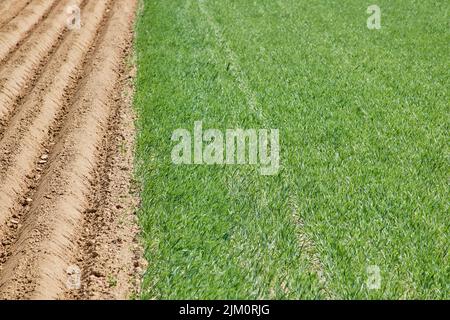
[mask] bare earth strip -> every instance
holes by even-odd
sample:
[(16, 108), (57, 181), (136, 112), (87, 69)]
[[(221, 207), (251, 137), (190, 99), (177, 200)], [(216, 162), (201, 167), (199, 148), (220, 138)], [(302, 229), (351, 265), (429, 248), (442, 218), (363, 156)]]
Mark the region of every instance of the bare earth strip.
[[(82, 29), (72, 31), (64, 30), (64, 7), (68, 2), (60, 1), (52, 8), (52, 1), (35, 0), (29, 4), (36, 9), (26, 25), (31, 32), (12, 55), (8, 49), (7, 58), (0, 67), (0, 74), (5, 76), (0, 84), (0, 111), (4, 111), (4, 121), (0, 138), (0, 298), (13, 299), (86, 299), (127, 298), (136, 293), (139, 286), (139, 274), (144, 266), (141, 249), (137, 240), (138, 230), (134, 215), (138, 200), (133, 188), (132, 175), (134, 133), (130, 83), (132, 74), (125, 61), (131, 50), (133, 22), (137, 3), (133, 0), (80, 0), (74, 2), (82, 6)], [(73, 278), (73, 267), (81, 271), (80, 287), (67, 286)], [(10, 39), (23, 39), (23, 31), (10, 34)], [(6, 25), (23, 18), (23, 11)], [(49, 16), (42, 18), (47, 9)], [(23, 63), (17, 63), (19, 58), (23, 58)]]

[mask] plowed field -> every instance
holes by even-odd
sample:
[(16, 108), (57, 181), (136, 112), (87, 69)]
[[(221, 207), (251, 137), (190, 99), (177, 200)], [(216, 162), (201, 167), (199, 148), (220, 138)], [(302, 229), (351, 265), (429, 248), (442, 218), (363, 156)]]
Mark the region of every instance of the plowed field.
[[(5, 0), (0, 2), (0, 299), (126, 298), (135, 291), (136, 283), (132, 278), (139, 267), (135, 223), (124, 223), (125, 220), (134, 220), (135, 197), (129, 192), (133, 188), (131, 179), (132, 169), (133, 118), (130, 100), (133, 71), (129, 61), (136, 4), (135, 0), (75, 0), (69, 1), (47, 0)], [(81, 8), (81, 28), (70, 28), (68, 6)]]

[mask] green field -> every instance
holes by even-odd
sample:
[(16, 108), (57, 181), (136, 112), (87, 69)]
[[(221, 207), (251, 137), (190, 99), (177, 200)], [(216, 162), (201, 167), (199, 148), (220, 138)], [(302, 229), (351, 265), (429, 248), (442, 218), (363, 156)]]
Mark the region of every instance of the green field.
[[(142, 299), (271, 299), (450, 298), (449, 220), (449, 135), (450, 5), (448, 1), (376, 1), (382, 12), (381, 30), (370, 30), (366, 27), (368, 1), (244, 0), (145, 0), (138, 17), (136, 47), (138, 74), (136, 81), (135, 107), (138, 113), (137, 176), (142, 185), (142, 206), (140, 218), (149, 266), (144, 278)], [(179, 127), (193, 131), (194, 121), (202, 121), (204, 128), (280, 129), (281, 167), (277, 175), (263, 176), (256, 165), (174, 165), (171, 160), (172, 132)], [(380, 289), (369, 290), (367, 267), (379, 266), (381, 278)]]

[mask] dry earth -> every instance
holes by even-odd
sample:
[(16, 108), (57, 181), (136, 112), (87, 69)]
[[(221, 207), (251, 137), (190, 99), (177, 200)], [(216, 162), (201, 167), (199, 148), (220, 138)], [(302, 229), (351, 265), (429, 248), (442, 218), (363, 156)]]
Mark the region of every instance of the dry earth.
[[(145, 267), (139, 242), (135, 213), (138, 202), (135, 187), (132, 179), (133, 163), (134, 122), (131, 104), (133, 68), (130, 60), (136, 4), (134, 0), (0, 0), (0, 299), (124, 299), (136, 294), (139, 287), (140, 274)], [(81, 28), (71, 30), (67, 26), (69, 5), (77, 5), (81, 10)]]

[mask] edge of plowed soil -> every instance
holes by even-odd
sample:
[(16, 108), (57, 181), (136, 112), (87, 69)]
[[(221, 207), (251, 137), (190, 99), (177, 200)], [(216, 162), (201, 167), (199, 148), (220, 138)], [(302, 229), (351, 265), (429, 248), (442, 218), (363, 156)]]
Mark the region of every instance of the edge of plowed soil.
[(119, 104), (109, 126), (107, 139), (109, 143), (103, 145), (106, 156), (103, 160), (105, 172), (96, 171), (97, 187), (90, 198), (91, 208), (86, 211), (83, 227), (83, 232), (74, 264), (81, 268), (81, 290), (68, 291), (63, 298), (70, 299), (128, 299), (137, 297), (140, 290), (140, 284), (146, 265), (146, 261), (143, 257), (143, 247), (140, 241), (140, 229), (138, 224), (137, 211), (140, 203), (138, 183), (134, 179), (135, 120), (136, 116), (133, 108), (134, 80), (136, 73), (135, 57), (131, 43), (126, 65), (122, 66), (124, 73), (120, 80), (121, 85), (115, 98)]
[[(107, 137), (102, 146), (103, 154), (99, 168), (104, 169), (95, 171), (96, 186), (88, 200), (92, 207), (85, 212), (82, 233), (73, 264), (81, 270), (81, 288), (77, 290), (68, 290), (61, 299), (120, 299), (133, 299), (139, 295), (143, 274), (147, 263), (144, 257), (143, 245), (140, 241), (140, 231), (137, 214), (140, 203), (138, 182), (134, 179), (134, 155), (136, 131), (135, 125), (136, 115), (133, 108), (134, 82), (136, 74), (136, 58), (134, 50), (134, 24), (129, 36), (130, 41), (120, 68), (122, 72), (113, 101), (117, 102), (113, 115), (109, 121)], [(70, 279), (73, 270), (68, 270), (68, 276)], [(135, 10), (139, 11), (140, 1), (139, 0)], [(135, 21), (138, 12), (135, 13)]]

